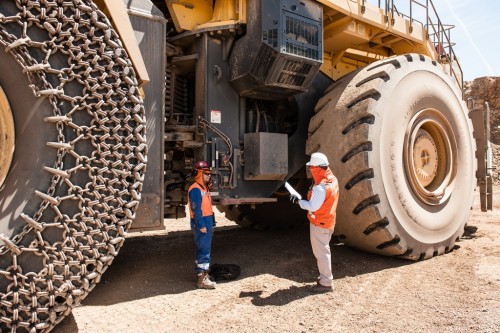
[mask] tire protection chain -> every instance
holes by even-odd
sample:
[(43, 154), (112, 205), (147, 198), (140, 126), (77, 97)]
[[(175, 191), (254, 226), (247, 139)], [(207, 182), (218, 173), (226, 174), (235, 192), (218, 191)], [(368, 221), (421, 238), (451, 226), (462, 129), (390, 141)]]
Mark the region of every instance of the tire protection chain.
[[(26, 223), (22, 231), (10, 239), (1, 234), (0, 260), (8, 264), (0, 268), (0, 330), (15, 332), (46, 332), (63, 319), (94, 287), (119, 250), (139, 204), (146, 163), (146, 150), (144, 109), (131, 63), (105, 15), (90, 1), (47, 0), (43, 1), (16, 0), (18, 12), (15, 16), (0, 15), (0, 42), (20, 65), (27, 76), (34, 94), (48, 99), (53, 109), (53, 116), (46, 118), (44, 126), (56, 126), (58, 141), (46, 143), (58, 151), (54, 165), (44, 167), (52, 176), (48, 189), (35, 191), (42, 202), (38, 210), (31, 216), (20, 214)], [(42, 262), (40, 271), (24, 271), (18, 259), (24, 255), (30, 255)], [(28, 33), (30, 27), (46, 30), (49, 39), (43, 42), (31, 40)], [(51, 68), (50, 59), (55, 53), (68, 57), (68, 68)], [(75, 81), (83, 87), (81, 97), (65, 95), (65, 84)], [(79, 111), (93, 116), (90, 126), (76, 124), (71, 120)], [(59, 206), (67, 200), (78, 206), (77, 213), (70, 217), (59, 210)], [(87, 156), (74, 147), (83, 140), (92, 144), (94, 151)], [(55, 231), (63, 236), (59, 241), (52, 241), (48, 236)], [(58, 106), (69, 102), (71, 110), (63, 114)], [(72, 141), (65, 138), (65, 130), (75, 131), (75, 137)], [(40, 63), (31, 55), (30, 51), (44, 54)], [(84, 184), (78, 184), (77, 175), (88, 174)], [(69, 158), (75, 165), (65, 169), (64, 160)], [(13, 25), (15, 31), (22, 31), (16, 36), (8, 32)], [(57, 87), (48, 77), (58, 77)]]

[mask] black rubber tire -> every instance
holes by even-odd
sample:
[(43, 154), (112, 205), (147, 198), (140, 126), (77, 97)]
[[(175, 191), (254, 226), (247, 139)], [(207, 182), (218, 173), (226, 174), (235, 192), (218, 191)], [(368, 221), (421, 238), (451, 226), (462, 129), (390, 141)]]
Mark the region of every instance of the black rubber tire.
[[(336, 231), (345, 244), (378, 254), (401, 257), (414, 260), (427, 258), (447, 252), (453, 248), (456, 240), (462, 233), (469, 214), (476, 182), (475, 176), (476, 162), (474, 157), (475, 145), (472, 136), (472, 126), (458, 86), (437, 63), (422, 55), (410, 54), (376, 62), (332, 84), (318, 104), (310, 124), (306, 150), (308, 154), (318, 151), (325, 153), (329, 158), (332, 170), (339, 180), (341, 193), (339, 201)], [(422, 110), (428, 110), (442, 128), (446, 128), (444, 137), (449, 140), (450, 155), (440, 152), (443, 161), (452, 161), (443, 167), (450, 177), (448, 182), (443, 181), (446, 190), (440, 200), (428, 202), (418, 195), (416, 186), (412, 186), (409, 169), (412, 163), (405, 163), (405, 147), (410, 147), (407, 134), (412, 129), (413, 119), (419, 119)]]
[[(138, 89), (134, 71), (117, 35), (105, 15), (90, 1), (56, 2), (40, 2), (30, 11), (24, 9), (28, 2), (0, 1), (0, 84), (5, 91), (13, 113), (16, 131), (16, 149), (10, 172), (0, 193), (0, 225), (6, 240), (0, 243), (0, 332), (48, 332), (59, 322), (94, 288), (122, 245), (139, 203), (146, 158), (144, 111)], [(32, 41), (41, 42), (53, 37), (53, 29), (71, 33), (67, 34), (55, 32), (57, 41), (66, 46), (47, 57), (47, 64), (38, 44), (23, 43), (9, 50), (9, 46), (22, 38), (22, 25), (1, 18), (17, 17), (28, 26), (27, 35)], [(75, 55), (82, 54), (81, 58), (73, 63), (73, 72), (57, 75), (52, 69), (69, 68), (69, 50)], [(70, 122), (49, 120), (55, 116), (64, 116), (71, 113)], [(71, 148), (56, 148), (49, 146), (48, 142), (67, 143)], [(31, 71), (22, 69), (42, 63), (50, 67)], [(67, 177), (58, 176), (45, 167), (68, 173)], [(32, 14), (46, 24), (35, 25), (30, 19)], [(44, 92), (48, 88), (61, 89), (62, 93), (53, 94)], [(69, 39), (77, 33), (71, 29), (80, 29), (77, 38)], [(93, 70), (86, 74), (84, 64)], [(82, 109), (72, 110), (73, 105), (80, 105)], [(62, 84), (69, 76), (75, 80)], [(66, 97), (75, 98), (72, 106)], [(90, 26), (94, 36), (84, 29)]]
[[(253, 228), (259, 230), (281, 230), (301, 228), (309, 224), (305, 212), (296, 204), (290, 202), (288, 193), (284, 187), (271, 196), (278, 199), (276, 203), (264, 203), (253, 206), (247, 204), (243, 205), (217, 206), (219, 211), (225, 213), (225, 217), (230, 220), (243, 227)], [(291, 183), (298, 192), (305, 195), (308, 188), (306, 179), (299, 179), (296, 181), (291, 181)]]

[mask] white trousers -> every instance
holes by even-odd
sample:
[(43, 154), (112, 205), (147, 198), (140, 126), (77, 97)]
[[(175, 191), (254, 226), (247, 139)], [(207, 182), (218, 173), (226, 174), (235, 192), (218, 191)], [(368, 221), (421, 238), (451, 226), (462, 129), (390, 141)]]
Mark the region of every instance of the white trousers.
[(319, 280), (319, 284), (326, 286), (331, 286), (333, 281), (330, 245), (329, 245), (334, 229), (329, 229), (321, 228), (310, 223), (310, 240), (314, 256), (317, 260), (317, 264), (320, 275)]

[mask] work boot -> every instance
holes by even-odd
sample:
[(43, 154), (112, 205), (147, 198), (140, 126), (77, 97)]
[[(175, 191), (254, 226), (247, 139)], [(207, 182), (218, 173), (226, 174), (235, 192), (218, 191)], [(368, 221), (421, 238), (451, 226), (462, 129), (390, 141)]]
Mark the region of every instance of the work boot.
[(311, 292), (316, 293), (325, 293), (330, 292), (334, 289), (333, 288), (330, 284), (330, 286), (325, 286), (319, 283), (319, 280), (316, 285), (313, 285), (310, 289)]
[(216, 285), (216, 283), (210, 280), (210, 278), (208, 274), (208, 271), (204, 271), (197, 274), (197, 287), (200, 289), (215, 289)]

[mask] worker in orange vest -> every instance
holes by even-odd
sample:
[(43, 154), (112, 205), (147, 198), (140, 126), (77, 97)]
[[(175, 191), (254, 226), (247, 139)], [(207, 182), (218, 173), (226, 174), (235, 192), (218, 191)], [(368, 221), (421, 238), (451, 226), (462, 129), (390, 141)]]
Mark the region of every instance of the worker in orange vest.
[(194, 234), (194, 238), (196, 249), (196, 257), (197, 287), (203, 289), (215, 289), (216, 283), (210, 280), (209, 271), (211, 256), (211, 245), (213, 233), (214, 222), (214, 217), (211, 198), (210, 195), (211, 171), (206, 161), (198, 161), (195, 165), (193, 172), (195, 181), (190, 187), (188, 191), (188, 205), (190, 213), (190, 219), (191, 229)]
[(323, 153), (316, 152), (311, 155), (310, 161), (306, 164), (310, 171), (314, 181), (307, 195), (307, 200), (300, 200), (295, 196), (291, 197), (292, 202), (299, 204), (301, 208), (308, 211), (307, 215), (310, 222), (310, 240), (313, 252), (317, 260), (318, 269), (320, 274), (314, 286), (310, 290), (315, 293), (321, 293), (333, 291), (333, 278), (331, 262), (330, 240), (333, 234), (336, 220), (336, 212), (339, 196), (339, 188), (338, 181), (330, 169), (327, 157)]

